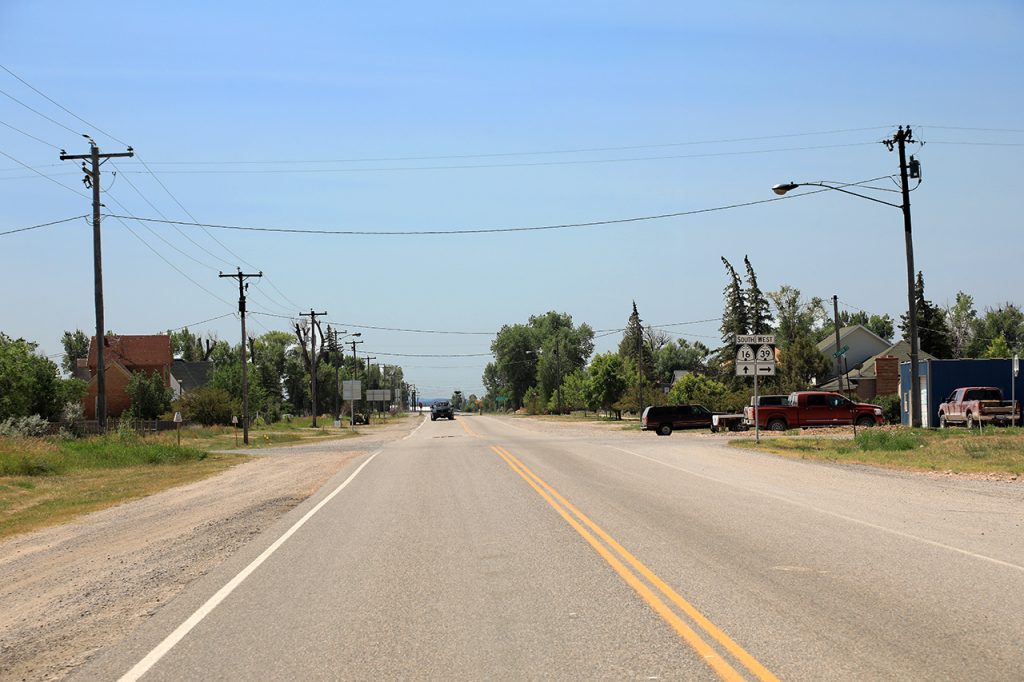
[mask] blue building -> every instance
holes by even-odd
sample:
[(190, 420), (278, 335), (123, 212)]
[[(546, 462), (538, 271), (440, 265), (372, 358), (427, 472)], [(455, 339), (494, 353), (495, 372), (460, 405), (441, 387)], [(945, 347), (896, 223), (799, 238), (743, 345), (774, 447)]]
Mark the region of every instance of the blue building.
[[(1012, 373), (1012, 359), (953, 359), (947, 360), (931, 359), (919, 361), (921, 386), (922, 426), (938, 427), (938, 407), (956, 388), (974, 386), (991, 386), (1000, 388), (1006, 400), (1010, 399), (1012, 394), (1011, 387), (1015, 382), (1016, 398), (1020, 402), (1024, 397), (1024, 376), (1013, 378)], [(902, 362), (900, 368), (901, 423), (909, 426), (910, 392), (910, 362)]]

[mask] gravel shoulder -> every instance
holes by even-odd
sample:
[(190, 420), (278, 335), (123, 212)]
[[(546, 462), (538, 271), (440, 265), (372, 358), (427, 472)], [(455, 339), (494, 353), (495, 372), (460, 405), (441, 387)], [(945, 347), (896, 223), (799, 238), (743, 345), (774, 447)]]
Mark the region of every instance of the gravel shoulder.
[(0, 546), (0, 677), (12, 680), (61, 680), (100, 651), (123, 638), (196, 579), (207, 573), (316, 491), (350, 461), (408, 433), (421, 421), (412, 417), (393, 424), (372, 427), (356, 438), (249, 452), (258, 458), (210, 478), (86, 516), (67, 524), (12, 538)]

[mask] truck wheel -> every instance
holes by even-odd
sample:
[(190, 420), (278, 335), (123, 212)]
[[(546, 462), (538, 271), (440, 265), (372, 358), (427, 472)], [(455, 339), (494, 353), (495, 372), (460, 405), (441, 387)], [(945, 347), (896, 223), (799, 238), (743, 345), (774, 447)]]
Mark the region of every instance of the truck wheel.
[(773, 419), (768, 422), (767, 427), (770, 431), (782, 432), (787, 430), (787, 425), (784, 419)]
[(667, 436), (671, 435), (672, 431), (672, 426), (668, 424), (663, 424), (658, 427), (657, 433), (661, 436)]
[(432, 415), (431, 416), (431, 421), (436, 421), (436, 416)]
[(968, 429), (973, 428), (974, 424), (974, 418), (972, 413), (968, 412), (965, 417), (965, 424)]
[(939, 418), (939, 428), (944, 429), (948, 428), (948, 425), (945, 414), (940, 413)]
[(869, 428), (875, 426), (875, 422), (874, 419), (868, 416), (862, 416), (856, 421), (857, 426), (864, 428)]

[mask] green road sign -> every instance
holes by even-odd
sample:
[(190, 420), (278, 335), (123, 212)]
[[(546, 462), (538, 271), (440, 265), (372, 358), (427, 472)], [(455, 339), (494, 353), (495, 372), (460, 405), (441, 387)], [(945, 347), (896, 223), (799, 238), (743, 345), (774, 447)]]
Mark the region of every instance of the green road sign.
[(849, 345), (844, 345), (843, 347), (834, 353), (833, 352), (833, 357), (838, 358), (844, 355), (849, 351)]

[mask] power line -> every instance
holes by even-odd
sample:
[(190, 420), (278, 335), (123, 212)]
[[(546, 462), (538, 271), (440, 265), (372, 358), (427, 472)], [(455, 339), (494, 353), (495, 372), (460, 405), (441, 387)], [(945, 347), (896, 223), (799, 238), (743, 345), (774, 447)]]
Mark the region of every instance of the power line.
[(82, 135), (81, 131), (76, 131), (37, 110), (8, 93), (0, 88), (0, 93), (32, 112), (52, 123), (78, 136)]
[(0, 125), (4, 125), (4, 126), (38, 142), (54, 149), (60, 149), (60, 147), (41, 139), (14, 126), (1, 120)]
[[(710, 152), (695, 154), (580, 160), (545, 161), (492, 164), (475, 164), (420, 166), (366, 167), (356, 168), (322, 168), (288, 169), (281, 168), (232, 170), (222, 169), (200, 170), (173, 170), (161, 171), (165, 174), (185, 175), (192, 174), (220, 175), (225, 174), (305, 174), (406, 171), (480, 169), (604, 164), (643, 161), (706, 158), (765, 154), (782, 152), (819, 150), (871, 145), (878, 144), (874, 141), (840, 144), (779, 148), (760, 150), (745, 150), (726, 152)], [(131, 173), (140, 174), (144, 171), (125, 171)]]
[(68, 222), (79, 219), (88, 218), (88, 214), (71, 217), (64, 219), (22, 228), (18, 228), (0, 232), (0, 236), (3, 236), (37, 229), (50, 226)]
[(228, 317), (232, 317), (237, 315), (237, 313), (233, 311), (222, 315), (197, 322), (192, 323), (180, 326), (166, 331), (170, 332), (176, 332), (190, 327), (194, 327)]
[(438, 358), (457, 358), (480, 357), (488, 357), (493, 355), (493, 353), (459, 354), (415, 354), (389, 353), (378, 351), (373, 351), (367, 350), (365, 352), (383, 356), (396, 357)]
[[(129, 146), (127, 143), (104, 131), (98, 127), (82, 118), (59, 103), (29, 83), (5, 66), (0, 63), (0, 68), (29, 88), (53, 104), (73, 117), (96, 131), (101, 133), (124, 146)], [(68, 130), (70, 129), (55, 121), (52, 122)]]
[(60, 182), (15, 158), (0, 149), (0, 154), (38, 175), (82, 197), (88, 198), (88, 195)]
[(389, 162), (508, 157), (548, 155), (632, 150), (735, 143), (856, 132), (890, 129), (894, 126), (873, 126), (866, 127), (747, 137), (633, 145), (531, 151), (441, 155), (429, 156), (365, 157), (341, 159), (297, 160), (275, 160), (263, 161), (259, 160), (197, 161), (153, 161), (152, 165), (272, 165)]
[[(819, 189), (802, 193), (715, 207), (655, 215), (596, 221), (524, 227), (450, 230), (404, 231), (332, 230), (320, 229), (274, 228), (201, 223), (193, 223), (150, 218), (130, 217), (140, 221), (230, 230), (275, 233), (358, 236), (426, 236), (505, 233), (517, 232), (545, 231), (576, 228), (585, 228), (616, 224), (621, 224), (688, 216), (770, 203), (827, 191), (827, 189)], [(109, 217), (124, 217), (113, 214)]]

